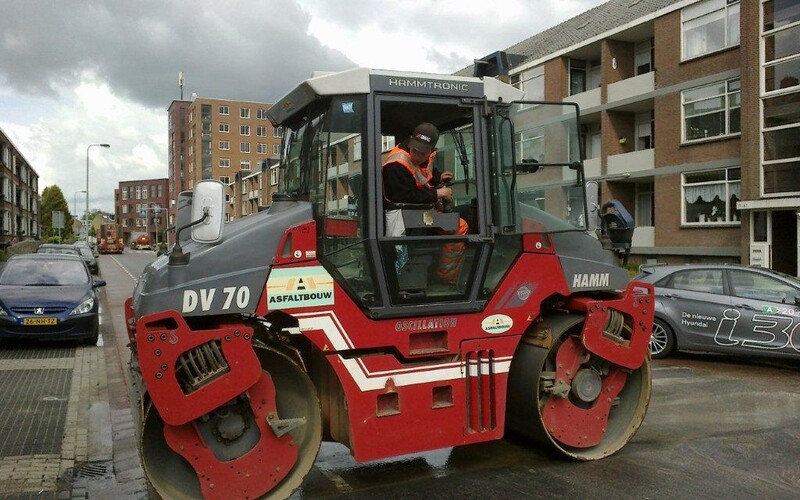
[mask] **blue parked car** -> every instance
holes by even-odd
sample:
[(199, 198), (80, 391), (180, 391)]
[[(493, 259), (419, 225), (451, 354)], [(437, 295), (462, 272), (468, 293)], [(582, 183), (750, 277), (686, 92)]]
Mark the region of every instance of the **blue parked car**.
[(15, 255), (8, 260), (0, 273), (0, 338), (36, 339), (43, 340), (64, 340), (71, 339), (82, 340), (87, 345), (95, 345), (98, 339), (99, 327), (99, 301), (95, 289), (106, 285), (104, 280), (94, 280), (80, 256), (63, 254), (38, 253)]

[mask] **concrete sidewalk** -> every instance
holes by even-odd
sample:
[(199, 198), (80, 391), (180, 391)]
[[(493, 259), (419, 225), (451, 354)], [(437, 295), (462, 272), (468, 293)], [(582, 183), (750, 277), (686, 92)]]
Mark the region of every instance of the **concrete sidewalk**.
[[(70, 498), (109, 499), (146, 499), (151, 497), (138, 454), (136, 431), (137, 420), (131, 407), (130, 389), (131, 385), (128, 370), (130, 355), (123, 311), (124, 301), (131, 295), (136, 281), (110, 256), (102, 255), (100, 259), (102, 278), (108, 283), (101, 294), (103, 350), (106, 371), (107, 406), (99, 411), (95, 422), (90, 421), (89, 440), (110, 443), (110, 449), (96, 459), (106, 458), (111, 466), (102, 471), (98, 466), (95, 475), (84, 473), (74, 474)], [(94, 457), (89, 457), (89, 463), (95, 462)]]

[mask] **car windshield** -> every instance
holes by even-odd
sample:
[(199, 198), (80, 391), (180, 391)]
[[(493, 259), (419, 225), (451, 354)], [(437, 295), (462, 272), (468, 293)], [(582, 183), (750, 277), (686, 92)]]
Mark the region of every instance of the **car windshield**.
[(83, 262), (71, 260), (57, 260), (21, 259), (19, 260), (8, 260), (0, 276), (0, 285), (35, 286), (63, 286), (88, 284), (89, 278)]
[(89, 248), (85, 247), (78, 247), (78, 248), (80, 252), (83, 257), (93, 257), (92, 251)]

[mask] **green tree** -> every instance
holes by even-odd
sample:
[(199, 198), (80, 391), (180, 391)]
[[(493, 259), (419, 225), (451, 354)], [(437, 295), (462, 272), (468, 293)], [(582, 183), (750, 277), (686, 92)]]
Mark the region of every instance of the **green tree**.
[(42, 193), (41, 198), (41, 221), (42, 237), (46, 239), (54, 236), (58, 236), (58, 229), (53, 227), (53, 211), (61, 211), (64, 215), (64, 226), (61, 230), (61, 235), (62, 241), (71, 241), (74, 237), (71, 225), (72, 215), (69, 210), (69, 205), (64, 197), (62, 190), (56, 185), (45, 187)]

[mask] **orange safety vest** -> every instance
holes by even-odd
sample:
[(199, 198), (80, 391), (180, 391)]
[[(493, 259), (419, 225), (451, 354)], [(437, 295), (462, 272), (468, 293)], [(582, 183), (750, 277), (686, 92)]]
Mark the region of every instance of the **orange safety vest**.
[(391, 163), (398, 163), (405, 167), (412, 175), (416, 183), (416, 186), (419, 190), (428, 185), (433, 176), (431, 167), (432, 163), (432, 155), (429, 159), (427, 168), (420, 167), (413, 162), (409, 153), (404, 150), (397, 145), (390, 151), (388, 156), (383, 164), (384, 167)]

